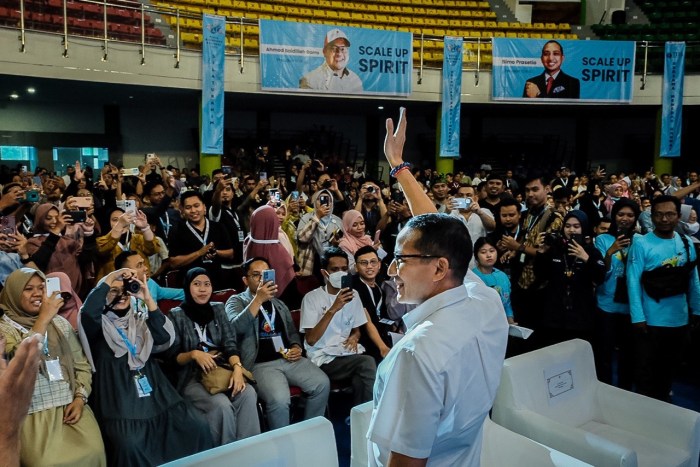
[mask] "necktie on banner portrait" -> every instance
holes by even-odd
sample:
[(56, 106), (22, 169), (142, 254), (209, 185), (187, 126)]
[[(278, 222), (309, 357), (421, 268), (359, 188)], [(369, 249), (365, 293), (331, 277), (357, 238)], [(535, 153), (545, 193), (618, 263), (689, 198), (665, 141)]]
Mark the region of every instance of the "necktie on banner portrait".
[(662, 111), (660, 157), (680, 157), (681, 150), (682, 111), (684, 82), (685, 50), (686, 46), (685, 42), (665, 42), (665, 63), (662, 96)]
[(223, 154), (224, 118), (224, 73), (225, 61), (224, 57), (225, 49), (225, 17), (203, 14), (202, 81), (202, 111), (201, 134), (201, 154)]
[(442, 112), (440, 138), (440, 149), (439, 156), (445, 158), (460, 158), (460, 133), (462, 70), (463, 38), (445, 36), (444, 40), (443, 69), (442, 104)]
[(575, 102), (598, 103), (631, 103), (633, 94), (636, 43), (632, 41), (596, 41), (493, 38), (492, 100), (513, 100), (537, 103), (570, 103)]
[(354, 27), (269, 20), (261, 19), (259, 36), (261, 81), (262, 90), (301, 93), (321, 93), (341, 95), (377, 95), (408, 96), (411, 92), (411, 79), (413, 68), (412, 33)]

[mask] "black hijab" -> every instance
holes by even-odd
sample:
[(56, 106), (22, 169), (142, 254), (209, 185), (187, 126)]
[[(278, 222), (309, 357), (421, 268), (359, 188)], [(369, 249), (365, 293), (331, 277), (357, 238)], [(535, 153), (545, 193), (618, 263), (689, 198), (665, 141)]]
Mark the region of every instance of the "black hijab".
[(210, 302), (210, 300), (205, 304), (201, 305), (196, 303), (192, 296), (190, 288), (192, 283), (197, 276), (204, 275), (210, 278), (207, 270), (201, 267), (197, 267), (189, 270), (186, 275), (184, 283), (184, 290), (185, 298), (180, 307), (191, 321), (201, 326), (205, 326), (214, 319), (214, 312)]

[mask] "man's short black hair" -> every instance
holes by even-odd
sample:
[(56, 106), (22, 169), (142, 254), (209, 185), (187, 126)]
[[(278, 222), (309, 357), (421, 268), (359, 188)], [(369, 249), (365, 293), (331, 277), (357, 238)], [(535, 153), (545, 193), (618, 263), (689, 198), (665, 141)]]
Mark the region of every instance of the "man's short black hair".
[(12, 182), (5, 185), (4, 184), (2, 191), (2, 195), (4, 195), (8, 193), (12, 188), (17, 187), (21, 188), (22, 186), (22, 184), (18, 182)]
[(505, 183), (505, 180), (503, 176), (499, 174), (493, 172), (489, 174), (486, 180), (487, 182), (493, 180), (499, 180), (504, 183)]
[(554, 200), (569, 200), (572, 194), (570, 190), (568, 188), (564, 187), (560, 187), (553, 191), (552, 196)]
[(404, 228), (407, 233), (413, 231), (418, 233), (413, 246), (422, 254), (443, 257), (447, 258), (450, 270), (452, 270), (455, 278), (462, 282), (467, 272), (473, 255), (472, 242), (468, 231), (463, 222), (447, 214), (436, 213), (420, 214), (410, 219)]
[(516, 206), (516, 207), (519, 213), (522, 207), (520, 203), (514, 198), (510, 197), (506, 197), (501, 200), (498, 204), (498, 211), (500, 215), (500, 212), (501, 208), (511, 206)]
[(661, 195), (652, 199), (651, 204), (651, 212), (653, 213), (655, 210), (655, 208), (658, 204), (670, 202), (674, 204), (677, 212), (680, 216), (681, 210), (681, 203), (679, 199), (674, 196), (668, 195)]
[(132, 250), (125, 250), (118, 254), (114, 260), (114, 264), (115, 270), (123, 269), (125, 263), (128, 258), (140, 254), (136, 251)]
[(244, 276), (247, 276), (249, 271), (252, 264), (253, 263), (259, 261), (265, 262), (268, 266), (268, 268), (270, 264), (267, 258), (259, 256), (248, 259), (244, 262), (242, 266), (242, 272)]
[(532, 174), (534, 175), (529, 175), (525, 180), (523, 186), (527, 185), (534, 181), (538, 181), (543, 185), (541, 186), (545, 187), (549, 184), (541, 174)]
[(181, 205), (184, 205), (186, 199), (193, 197), (197, 197), (204, 205), (205, 201), (203, 196), (199, 191), (195, 190), (187, 190), (189, 191), (184, 191), (180, 196), (180, 201)]
[(375, 254), (378, 257), (377, 251), (371, 245), (367, 245), (358, 249), (354, 254), (354, 258), (357, 263), (358, 258), (361, 256), (371, 253)]
[(562, 45), (558, 41), (554, 40), (549, 40), (544, 44), (542, 50), (542, 52), (543, 54), (546, 47), (546, 46), (552, 43), (557, 45), (560, 49), (562, 55), (565, 55), (564, 52)]
[(334, 257), (341, 257), (347, 259), (345, 260), (349, 262), (347, 253), (339, 247), (332, 246), (325, 249), (321, 259), (320, 267), (323, 269), (327, 269), (330, 260)]
[(164, 183), (160, 181), (148, 181), (144, 187), (144, 194), (149, 197), (151, 193), (154, 188), (160, 185), (161, 186), (165, 187)]

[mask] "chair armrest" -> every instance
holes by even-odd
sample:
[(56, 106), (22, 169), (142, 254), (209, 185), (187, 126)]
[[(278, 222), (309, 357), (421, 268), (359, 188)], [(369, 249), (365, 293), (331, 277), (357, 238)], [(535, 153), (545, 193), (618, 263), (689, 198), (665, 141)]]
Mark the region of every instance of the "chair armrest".
[(634, 433), (689, 452), (692, 458), (697, 459), (700, 448), (700, 413), (644, 396), (626, 391), (600, 382), (597, 388), (597, 397), (601, 415), (606, 424)]
[(501, 425), (526, 437), (595, 466), (602, 467), (637, 467), (637, 462), (636, 452), (601, 437), (577, 428), (562, 424), (556, 421), (529, 410), (515, 410), (501, 407), (496, 418), (496, 411), (494, 411), (494, 421)]

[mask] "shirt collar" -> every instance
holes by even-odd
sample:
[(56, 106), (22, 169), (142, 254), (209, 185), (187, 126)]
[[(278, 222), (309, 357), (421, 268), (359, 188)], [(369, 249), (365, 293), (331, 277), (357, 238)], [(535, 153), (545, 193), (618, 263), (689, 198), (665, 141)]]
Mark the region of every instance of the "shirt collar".
[(339, 74), (328, 66), (327, 62), (324, 61), (325, 69), (326, 74), (335, 76), (341, 79), (349, 75), (349, 72), (346, 66)]
[(467, 289), (464, 285), (460, 285), (430, 298), (406, 314), (403, 318), (404, 323), (409, 331), (414, 327), (427, 319), (435, 312), (454, 303), (465, 300), (468, 296)]

